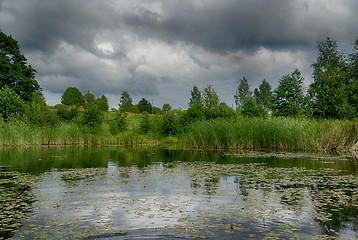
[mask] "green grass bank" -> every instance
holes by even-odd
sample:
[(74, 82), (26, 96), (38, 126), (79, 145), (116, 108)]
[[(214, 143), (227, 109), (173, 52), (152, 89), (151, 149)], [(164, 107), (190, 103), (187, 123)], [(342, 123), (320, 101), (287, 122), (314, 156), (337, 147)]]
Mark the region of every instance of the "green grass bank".
[(179, 147), (203, 149), (244, 149), (261, 150), (266, 149), (286, 151), (334, 151), (341, 152), (358, 150), (358, 121), (352, 121), (281, 118), (248, 118), (240, 117), (229, 119), (202, 120), (183, 126), (179, 119), (172, 123), (179, 130), (175, 134), (163, 135), (161, 129), (164, 116), (148, 116), (149, 126), (144, 133), (142, 128), (144, 115), (128, 115), (126, 130), (113, 134), (109, 123), (105, 121), (102, 125), (95, 129), (72, 122), (62, 122), (52, 126), (35, 126), (20, 121), (14, 122), (0, 122), (0, 145), (7, 146), (52, 145), (118, 145), (123, 144), (127, 145), (156, 144), (165, 143), (174, 144)]

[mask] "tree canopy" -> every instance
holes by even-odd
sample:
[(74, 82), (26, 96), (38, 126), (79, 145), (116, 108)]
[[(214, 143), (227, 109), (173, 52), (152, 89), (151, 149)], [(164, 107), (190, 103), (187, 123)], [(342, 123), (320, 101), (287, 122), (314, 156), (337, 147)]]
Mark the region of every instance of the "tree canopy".
[(272, 108), (275, 115), (282, 116), (295, 116), (301, 112), (303, 108), (304, 104), (303, 83), (303, 78), (300, 72), (297, 68), (293, 73), (284, 76), (280, 79), (278, 87), (275, 89), (274, 93), (273, 104)]
[(78, 89), (75, 87), (68, 87), (63, 94), (61, 99), (61, 103), (65, 105), (79, 105), (77, 106), (84, 104), (84, 99), (82, 94), (79, 89)]
[(242, 106), (246, 99), (247, 98), (251, 96), (250, 86), (246, 77), (244, 76), (241, 80), (239, 85), (237, 89), (238, 93), (234, 96), (235, 98), (236, 107), (237, 105)]
[(267, 108), (270, 109), (272, 105), (272, 100), (273, 96), (270, 85), (264, 78), (261, 84), (260, 83), (259, 89), (255, 89), (254, 92), (254, 97), (257, 103), (262, 105)]
[(313, 70), (313, 77), (314, 81), (310, 86), (309, 91), (312, 111), (315, 117), (332, 118), (341, 118), (347, 115), (347, 113), (350, 109), (348, 105), (348, 101), (346, 92), (347, 70), (346, 72), (347, 66), (343, 53), (339, 52), (338, 49), (337, 42), (328, 38), (326, 40), (317, 43), (317, 48), (318, 54), (316, 62), (312, 64)]
[(124, 90), (121, 95), (120, 102), (119, 106), (121, 111), (126, 112), (129, 110), (132, 105), (132, 99), (130, 95), (127, 91)]
[(33, 95), (37, 93), (42, 92), (40, 86), (35, 79), (36, 70), (31, 67), (31, 65), (27, 65), (27, 60), (25, 56), (21, 54), (19, 45), (17, 41), (11, 37), (0, 31), (0, 87), (8, 86), (24, 100), (27, 101), (32, 101)]
[(138, 106), (138, 107), (141, 113), (145, 112), (150, 113), (152, 112), (152, 106), (150, 102), (144, 98), (143, 98), (139, 101)]
[(219, 104), (220, 101), (218, 96), (216, 92), (212, 87), (213, 86), (209, 85), (204, 89), (203, 95), (204, 99), (204, 106), (205, 108), (210, 110), (213, 109), (218, 108)]
[(190, 107), (194, 107), (192, 106), (197, 105), (202, 106), (203, 104), (202, 96), (200, 91), (199, 90), (197, 86), (194, 86), (192, 91), (191, 92), (191, 96), (189, 104)]

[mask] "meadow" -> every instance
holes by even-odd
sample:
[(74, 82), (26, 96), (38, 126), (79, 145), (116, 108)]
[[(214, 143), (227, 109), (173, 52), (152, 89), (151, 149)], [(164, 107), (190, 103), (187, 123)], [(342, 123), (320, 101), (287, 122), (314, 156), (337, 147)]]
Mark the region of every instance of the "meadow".
[[(75, 121), (67, 122), (60, 122), (54, 125), (44, 126), (38, 126), (19, 121), (0, 122), (0, 145), (12, 147), (17, 146), (48, 145), (132, 145), (155, 144), (172, 144), (178, 147), (197, 149), (240, 149), (263, 150), (302, 151), (332, 151), (341, 152), (357, 150), (358, 122), (345, 120), (319, 120), (315, 119), (274, 117), (262, 118), (249, 118), (241, 116), (226, 119), (220, 118), (208, 120), (199, 120), (184, 124), (177, 115), (169, 123), (164, 115), (153, 115), (131, 114), (126, 117), (126, 128), (114, 133), (111, 128), (113, 121), (111, 113), (107, 113), (106, 119), (101, 125), (94, 128), (89, 126), (79, 124)], [(162, 131), (165, 127), (171, 131)]]

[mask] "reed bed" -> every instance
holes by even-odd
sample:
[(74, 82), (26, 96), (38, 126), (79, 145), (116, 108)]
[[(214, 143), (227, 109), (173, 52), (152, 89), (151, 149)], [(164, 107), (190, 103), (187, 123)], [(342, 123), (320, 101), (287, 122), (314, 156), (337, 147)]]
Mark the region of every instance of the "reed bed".
[(292, 151), (300, 150), (301, 151), (345, 151), (358, 149), (357, 143), (358, 129), (358, 123), (354, 121), (321, 120), (309, 119), (273, 118), (261, 119), (263, 118), (239, 118), (234, 120), (219, 119), (208, 121), (202, 121), (192, 124), (188, 130), (188, 135), (185, 141), (191, 146), (197, 148), (204, 148), (221, 149), (225, 148), (246, 149), (266, 149)]
[(0, 146), (52, 145), (133, 145), (166, 143), (188, 148), (211, 149), (245, 149), (260, 150), (265, 149), (287, 151), (358, 151), (358, 122), (354, 121), (278, 118), (247, 118), (239, 117), (235, 119), (220, 119), (199, 121), (185, 127), (185, 131), (173, 136), (165, 136), (158, 134), (157, 130), (145, 134), (140, 132), (138, 125), (138, 120), (133, 120), (126, 131), (111, 135), (110, 125), (105, 124), (94, 130), (73, 122), (68, 123), (62, 122), (54, 126), (35, 126), (20, 122), (0, 122)]

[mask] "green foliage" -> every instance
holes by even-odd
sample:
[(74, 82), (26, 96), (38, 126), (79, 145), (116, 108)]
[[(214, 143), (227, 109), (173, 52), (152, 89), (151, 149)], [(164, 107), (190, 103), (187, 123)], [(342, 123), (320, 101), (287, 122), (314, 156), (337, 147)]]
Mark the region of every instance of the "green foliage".
[(100, 110), (96, 104), (86, 105), (84, 113), (82, 117), (82, 124), (87, 126), (90, 128), (91, 132), (93, 132), (101, 126), (103, 122), (104, 118), (103, 112)]
[(191, 106), (193, 107), (188, 108), (184, 115), (182, 116), (181, 121), (183, 125), (186, 125), (193, 122), (200, 120), (205, 119), (205, 115), (203, 107), (201, 104), (195, 104)]
[(129, 107), (128, 112), (131, 113), (140, 114), (141, 113), (137, 105), (131, 105), (133, 106)]
[(146, 113), (151, 113), (152, 111), (152, 107), (151, 103), (144, 98), (143, 98), (139, 101), (138, 106), (138, 107), (141, 113), (148, 112)]
[(203, 95), (204, 101), (204, 108), (209, 109), (214, 109), (218, 107), (219, 105), (219, 98), (216, 92), (212, 87), (213, 86), (209, 85), (204, 89)]
[(268, 113), (266, 109), (261, 105), (256, 103), (256, 102), (253, 97), (248, 97), (244, 102), (241, 108), (241, 113), (242, 111), (243, 116), (250, 117), (267, 117), (268, 115)]
[(197, 86), (194, 86), (192, 91), (191, 92), (191, 96), (189, 104), (189, 107), (193, 107), (194, 105), (201, 106), (203, 105), (203, 100), (201, 94), (201, 93), (198, 88)]
[(83, 96), (84, 102), (85, 105), (90, 104), (94, 104), (96, 99), (95, 95), (92, 93), (90, 93), (89, 91)]
[(171, 104), (164, 104), (162, 108), (162, 112), (166, 114), (167, 113), (169, 113), (172, 109), (173, 108), (169, 105)]
[(179, 131), (179, 125), (175, 115), (171, 113), (164, 115), (163, 123), (161, 129), (161, 133), (165, 136), (176, 135)]
[(240, 83), (237, 89), (238, 91), (238, 93), (234, 96), (235, 100), (236, 107), (237, 105), (242, 106), (247, 98), (251, 96), (250, 86), (248, 83), (248, 81), (244, 75), (243, 79), (241, 79)]
[(348, 103), (351, 107), (353, 113), (348, 117), (353, 118), (353, 117), (357, 118), (358, 116), (358, 39), (357, 39), (353, 47), (353, 53), (349, 55), (349, 61), (348, 70), (349, 78), (348, 76), (347, 91)]
[(143, 112), (142, 118), (139, 125), (140, 132), (144, 133), (145, 134), (146, 134), (151, 130), (152, 126), (151, 122), (149, 118), (149, 116), (147, 112)]
[(68, 87), (63, 94), (61, 99), (61, 103), (65, 105), (75, 105), (79, 106), (84, 104), (84, 99), (82, 94), (78, 88), (74, 87)]
[(21, 54), (20, 49), (18, 42), (11, 37), (7, 35), (0, 31), (0, 64), (1, 68), (0, 75), (0, 88), (7, 86), (11, 88), (16, 93), (25, 101), (32, 101), (35, 94), (39, 93), (41, 90), (40, 86), (35, 79), (35, 75), (36, 71), (30, 66), (32, 65), (27, 65), (27, 60), (24, 55)]
[(21, 97), (17, 94), (11, 89), (7, 86), (4, 86), (0, 91), (0, 113), (2, 117), (5, 121), (12, 117), (20, 117), (22, 114), (24, 110), (25, 104)]
[(109, 108), (108, 100), (106, 96), (104, 95), (100, 96), (102, 97), (96, 99), (94, 103), (96, 106), (97, 104), (98, 109), (102, 111), (107, 112)]
[(111, 134), (115, 135), (121, 132), (122, 132), (126, 131), (127, 127), (127, 120), (128, 114), (120, 111), (116, 111), (118, 112), (115, 112), (115, 116), (114, 116), (113, 120), (110, 121), (110, 130)]
[(348, 98), (346, 92), (347, 73), (346, 69), (347, 69), (346, 61), (342, 53), (337, 50), (338, 47), (336, 42), (328, 38), (326, 39), (328, 40), (317, 43), (318, 56), (316, 62), (312, 64), (313, 70), (314, 68), (313, 77), (314, 81), (309, 88), (310, 102), (311, 108), (314, 116), (324, 118), (344, 118), (348, 116), (351, 111), (350, 107), (348, 104)]
[(262, 105), (268, 109), (271, 109), (273, 97), (270, 84), (264, 79), (260, 85), (259, 88), (254, 90), (254, 97), (257, 103)]
[(122, 93), (120, 100), (120, 102), (119, 106), (121, 111), (125, 112), (129, 112), (130, 107), (131, 109), (132, 103), (132, 99), (130, 95), (127, 91), (124, 90)]
[(274, 90), (274, 97), (272, 109), (275, 116), (289, 116), (293, 117), (297, 116), (302, 113), (305, 106), (303, 91), (303, 78), (300, 72), (297, 68), (293, 73), (284, 76), (280, 79), (278, 87)]
[(77, 108), (65, 109), (66, 108), (61, 108), (57, 111), (57, 115), (60, 119), (68, 122), (73, 120), (77, 118), (79, 116), (79, 112)]
[(157, 115), (162, 114), (163, 114), (163, 112), (160, 108), (156, 107), (153, 106), (153, 114), (159, 114)]
[(24, 115), (27, 122), (33, 125), (42, 126), (55, 126), (58, 121), (58, 116), (57, 116), (55, 111), (51, 110), (45, 103), (46, 102), (34, 102), (34, 101), (25, 105), (25, 113)]

